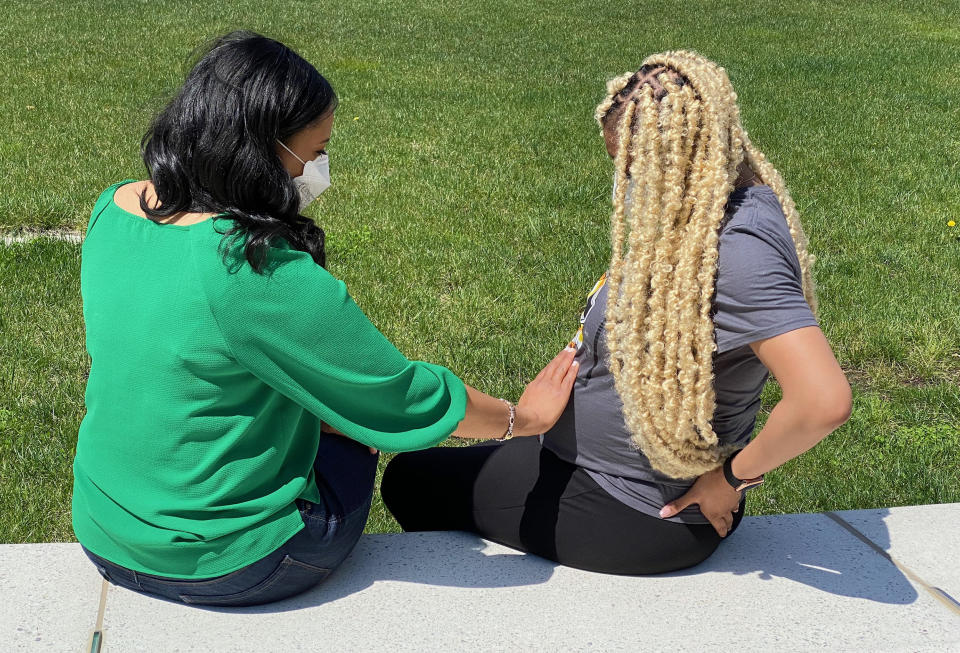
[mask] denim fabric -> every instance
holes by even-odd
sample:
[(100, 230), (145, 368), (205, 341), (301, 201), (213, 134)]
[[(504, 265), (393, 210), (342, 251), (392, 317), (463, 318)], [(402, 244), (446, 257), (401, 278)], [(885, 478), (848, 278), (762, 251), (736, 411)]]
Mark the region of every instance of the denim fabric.
[(294, 596), (322, 582), (347, 556), (362, 534), (371, 505), (378, 455), (370, 453), (367, 447), (343, 436), (322, 434), (314, 465), (321, 502), (296, 501), (305, 527), (275, 551), (248, 566), (219, 577), (204, 579), (175, 579), (137, 572), (114, 564), (83, 548), (103, 577), (113, 584), (135, 591), (189, 604), (221, 606), (244, 606), (262, 604)]

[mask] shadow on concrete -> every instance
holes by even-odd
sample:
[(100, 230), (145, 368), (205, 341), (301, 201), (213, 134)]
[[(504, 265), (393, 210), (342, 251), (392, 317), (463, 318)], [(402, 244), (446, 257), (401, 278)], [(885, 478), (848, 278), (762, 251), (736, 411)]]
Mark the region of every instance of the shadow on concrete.
[(402, 535), (364, 536), (344, 563), (322, 584), (298, 596), (270, 604), (240, 608), (220, 608), (208, 606), (194, 606), (207, 611), (256, 614), (292, 611), (317, 606), (340, 599), (368, 588), (376, 582), (387, 581), (407, 582), (425, 586), (441, 586), (467, 588), (502, 588), (542, 584), (550, 579), (557, 564), (537, 556), (520, 554), (484, 554), (488, 544), (478, 536), (469, 533), (444, 531), (435, 533), (406, 533)]
[[(917, 600), (917, 591), (897, 567), (825, 515), (814, 513), (747, 518), (728, 540), (724, 541), (712, 557), (696, 567), (666, 575), (677, 576), (714, 572), (756, 576), (759, 580), (786, 579), (837, 595), (860, 598), (882, 603), (909, 604)], [(877, 521), (870, 528), (872, 541), (885, 550), (890, 546), (889, 533), (882, 519), (890, 512), (883, 509), (861, 513)]]
[[(831, 594), (891, 604), (911, 604), (919, 597), (913, 585), (893, 564), (822, 513), (748, 517), (706, 562), (689, 569), (665, 574), (658, 577), (683, 576), (711, 573), (755, 576), (760, 582), (784, 578)], [(323, 605), (361, 591), (380, 581), (400, 581), (426, 586), (473, 588), (504, 588), (541, 584), (551, 579), (557, 564), (537, 556), (518, 554), (484, 554), (488, 544), (476, 535), (458, 532), (365, 536), (341, 567), (334, 572), (325, 583), (301, 595), (272, 604), (242, 608), (196, 607), (207, 611), (256, 614), (292, 611)], [(871, 540), (884, 549), (890, 548), (889, 534), (883, 521), (889, 510), (876, 510), (865, 513), (878, 522), (870, 525)], [(723, 583), (718, 580), (718, 602), (723, 595)]]

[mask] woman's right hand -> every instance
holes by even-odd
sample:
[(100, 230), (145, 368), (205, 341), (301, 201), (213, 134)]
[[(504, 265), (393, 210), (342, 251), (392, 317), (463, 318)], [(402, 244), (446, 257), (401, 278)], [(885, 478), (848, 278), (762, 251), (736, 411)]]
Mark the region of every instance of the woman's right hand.
[(537, 435), (545, 432), (554, 426), (568, 403), (579, 365), (574, 359), (577, 350), (571, 346), (563, 350), (540, 371), (536, 378), (527, 385), (517, 404), (517, 423), (514, 430), (517, 435)]
[(700, 510), (721, 537), (726, 537), (734, 521), (734, 515), (739, 509), (742, 495), (727, 482), (721, 466), (701, 475), (684, 495), (664, 506), (660, 512), (661, 518), (668, 518), (677, 514), (690, 505), (697, 504)]

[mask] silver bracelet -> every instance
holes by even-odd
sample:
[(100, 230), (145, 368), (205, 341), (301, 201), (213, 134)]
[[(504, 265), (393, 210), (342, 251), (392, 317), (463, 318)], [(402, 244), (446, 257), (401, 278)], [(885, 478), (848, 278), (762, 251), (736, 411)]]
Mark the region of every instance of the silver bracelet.
[(516, 407), (510, 402), (502, 398), (499, 400), (503, 402), (508, 406), (509, 416), (508, 426), (505, 434), (501, 437), (496, 439), (497, 442), (504, 442), (512, 438), (515, 434), (513, 433), (516, 413)]

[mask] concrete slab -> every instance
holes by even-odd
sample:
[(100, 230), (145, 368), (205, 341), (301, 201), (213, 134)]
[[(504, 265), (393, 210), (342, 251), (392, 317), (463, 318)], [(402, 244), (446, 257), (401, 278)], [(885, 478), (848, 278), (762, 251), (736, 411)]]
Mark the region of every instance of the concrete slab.
[(101, 588), (101, 577), (77, 544), (14, 544), (0, 546), (0, 633), (3, 637), (2, 649), (17, 651), (80, 651), (89, 638), (95, 623)]
[(960, 533), (960, 503), (953, 504), (929, 505), (872, 510), (844, 511), (840, 516), (892, 556), (930, 584), (944, 591), (956, 601), (960, 601), (960, 549), (957, 544)]
[[(567, 569), (460, 532), (365, 536), (349, 559), (325, 584), (304, 595), (277, 604), (241, 609), (204, 609), (155, 600), (113, 586), (110, 590), (104, 624), (104, 651), (547, 651), (708, 650), (734, 647), (739, 651), (960, 651), (960, 616), (909, 580), (892, 563), (822, 514), (747, 517), (736, 534), (707, 562), (692, 570), (654, 577), (617, 577)], [(46, 642), (56, 643), (55, 650), (80, 650), (95, 619), (99, 584), (95, 572), (76, 545), (17, 545), (21, 548), (0, 547), (1, 628), (7, 633), (18, 627), (14, 650), (43, 650)], [(839, 514), (890, 542), (906, 554), (922, 555), (926, 533), (915, 528), (930, 513), (953, 511), (960, 505), (917, 509), (917, 520), (909, 516), (913, 508)], [(939, 521), (939, 538), (949, 543), (960, 537), (960, 521)], [(945, 579), (958, 574), (958, 562), (949, 560)], [(922, 577), (926, 558), (916, 557), (913, 570)], [(23, 604), (33, 615), (9, 614)], [(76, 555), (49, 548), (74, 546)]]

